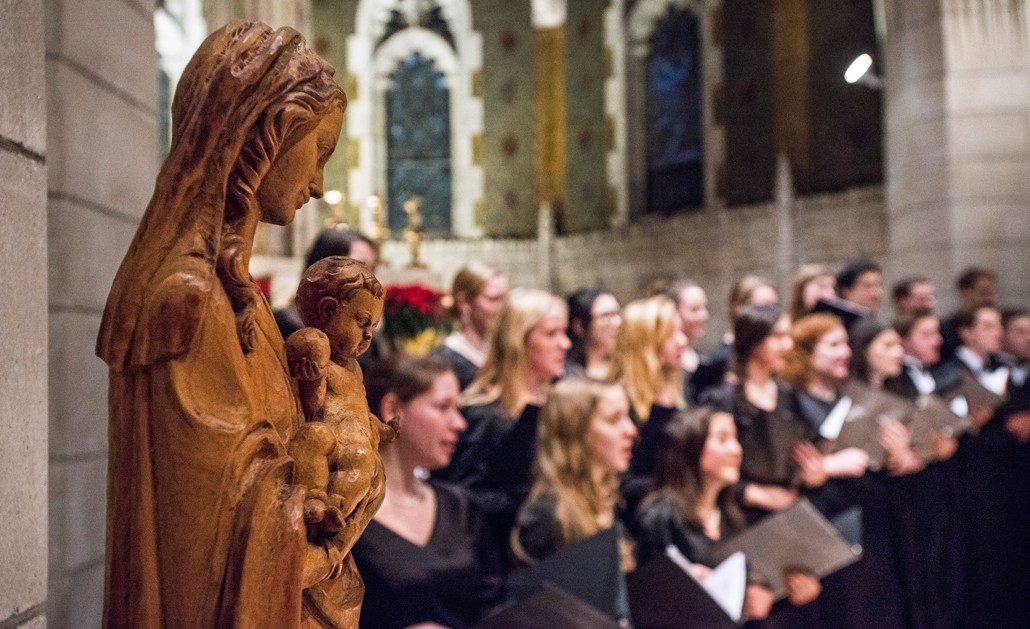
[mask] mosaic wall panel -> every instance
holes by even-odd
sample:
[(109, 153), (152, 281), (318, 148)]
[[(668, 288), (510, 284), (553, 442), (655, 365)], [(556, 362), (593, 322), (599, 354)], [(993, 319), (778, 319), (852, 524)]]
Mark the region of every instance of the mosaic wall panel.
[(558, 228), (565, 233), (572, 233), (605, 227), (614, 209), (606, 174), (606, 154), (609, 149), (610, 133), (606, 116), (604, 98), (605, 81), (609, 72), (605, 46), (603, 18), (607, 0), (578, 0), (569, 3), (565, 31), (567, 171), (566, 175), (567, 203)]
[(534, 167), (534, 94), (533, 51), (534, 43), (529, 2), (512, 2), (508, 0), (475, 0), (472, 4), (474, 26), (483, 36), (482, 86), (484, 105), (484, 128), (480, 154), (485, 177), (482, 223), (485, 234), (495, 236), (530, 236), (536, 234), (537, 222)]
[[(312, 45), (336, 70), (335, 79), (343, 88), (350, 100), (356, 96), (354, 84), (348, 79), (346, 47), (347, 39), (355, 30), (355, 17), (358, 4), (357, 0), (312, 0)], [(336, 189), (344, 192), (346, 198), (350, 198), (347, 181), (350, 157), (347, 142), (347, 119), (345, 115), (339, 144), (327, 163), (324, 172), (324, 189), (329, 190)], [(323, 211), (328, 217), (328, 209)]]

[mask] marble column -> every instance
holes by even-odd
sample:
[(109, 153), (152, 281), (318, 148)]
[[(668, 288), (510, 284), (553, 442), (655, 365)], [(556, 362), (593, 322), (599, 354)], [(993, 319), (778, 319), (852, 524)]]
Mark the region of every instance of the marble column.
[(0, 112), (0, 240), (0, 295), (0, 318), (5, 324), (0, 381), (0, 517), (4, 529), (0, 539), (0, 627), (44, 627), (47, 592), (47, 492), (46, 459), (47, 455), (46, 196), (47, 159), (44, 62), (44, 21), (42, 4), (29, 0), (12, 0), (0, 9)]
[(943, 313), (956, 306), (954, 279), (963, 268), (975, 264), (995, 270), (999, 274), (1002, 305), (1030, 304), (1030, 146), (1030, 12), (1024, 0), (972, 2), (965, 0), (895, 0), (886, 2), (885, 81), (886, 173), (890, 228), (890, 277), (924, 272), (938, 283)]
[(107, 366), (93, 354), (97, 332), (111, 282), (152, 193), (158, 166), (158, 89), (153, 0), (45, 0), (47, 145), (46, 228), (49, 290), (47, 323), (49, 332), (49, 563), (47, 618), (48, 626), (87, 629), (100, 626), (103, 595), (107, 453)]

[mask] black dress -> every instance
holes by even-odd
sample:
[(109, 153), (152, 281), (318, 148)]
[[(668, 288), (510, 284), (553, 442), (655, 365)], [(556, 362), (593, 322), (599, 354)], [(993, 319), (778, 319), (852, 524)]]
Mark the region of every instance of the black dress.
[[(964, 549), (962, 544), (957, 458), (953, 456), (947, 460), (928, 463), (924, 469), (912, 475), (894, 478), (889, 487), (891, 504), (896, 518), (900, 567), (905, 594), (907, 623), (912, 629), (959, 629), (964, 586)], [(884, 388), (913, 402), (921, 395), (907, 367), (900, 375), (885, 382)]]
[[(710, 538), (702, 531), (685, 523), (678, 509), (671, 499), (663, 496), (647, 503), (638, 510), (636, 529), (639, 533), (636, 537), (638, 564), (642, 565), (657, 557), (665, 556), (667, 546), (674, 545), (689, 561), (713, 568), (717, 566), (712, 552), (717, 542)], [(720, 526), (720, 535), (725, 538), (733, 532), (724, 519)]]
[[(899, 570), (898, 521), (889, 499), (891, 479), (883, 473), (868, 472), (861, 477), (830, 479), (825, 485), (805, 493), (811, 501), (830, 521), (841, 522), (843, 513), (860, 513), (860, 539), (864, 555), (859, 561), (823, 579), (824, 590), (818, 601), (826, 627), (854, 629), (873, 627), (880, 629), (901, 629), (907, 626), (905, 610), (908, 606)], [(796, 390), (798, 412), (816, 429), (820, 426), (837, 401), (829, 402)]]
[(500, 602), (503, 579), (497, 551), (476, 510), (466, 494), (458, 488), (444, 484), (431, 483), (437, 502), (436, 518), (430, 538), (425, 546), (415, 545), (373, 519), (352, 550), (366, 589), (360, 617), (361, 629), (400, 629), (419, 622), (433, 622), (455, 629), (471, 626)]
[(459, 382), (460, 390), (465, 390), (475, 378), (478, 372), (478, 367), (470, 360), (450, 347), (445, 345), (437, 347), (432, 351), (433, 355), (440, 358), (450, 365), (457, 377)]
[[(707, 392), (701, 401), (733, 415), (742, 449), (741, 478), (740, 492), (749, 483), (795, 488), (800, 482), (797, 469), (792, 459), (791, 450), (795, 442), (812, 440), (816, 430), (802, 418), (798, 409), (793, 389), (784, 383), (777, 382), (777, 406), (770, 412), (756, 406), (747, 399), (743, 389), (740, 385), (728, 382)], [(748, 522), (752, 523), (768, 513), (764, 510), (748, 506), (744, 511)]]
[(638, 438), (633, 447), (629, 471), (620, 478), (620, 492), (631, 533), (636, 536), (634, 515), (641, 500), (650, 491), (652, 478), (656, 468), (659, 449), (665, 429), (676, 415), (677, 408), (654, 404), (650, 407), (648, 420), (643, 424), (631, 406), (630, 415), (639, 429)]
[(461, 408), (469, 427), (460, 437), (450, 467), (433, 472), (433, 477), (458, 484), (468, 489), (487, 522), (488, 527), (498, 548), (505, 548), (519, 507), (528, 494), (532, 478), (532, 465), (536, 451), (536, 437), (539, 414), (539, 406), (527, 405), (517, 420), (511, 417), (499, 401)]

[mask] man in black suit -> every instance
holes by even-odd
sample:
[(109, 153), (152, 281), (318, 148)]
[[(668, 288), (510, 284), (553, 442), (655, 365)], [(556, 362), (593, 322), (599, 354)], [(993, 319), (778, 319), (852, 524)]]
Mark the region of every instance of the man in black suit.
[(941, 330), (944, 340), (941, 352), (943, 361), (949, 359), (961, 343), (958, 333), (957, 325), (958, 319), (962, 312), (984, 305), (996, 306), (998, 297), (997, 277), (994, 272), (984, 268), (976, 267), (969, 267), (960, 274), (956, 282), (956, 286), (960, 303), (958, 311), (942, 321)]
[(1018, 442), (1006, 426), (1011, 411), (1007, 402), (1000, 405), (977, 402), (975, 398), (986, 399), (973, 388), (978, 386), (1000, 399), (1007, 397), (1009, 369), (998, 358), (1002, 345), (1003, 328), (1000, 312), (991, 305), (980, 305), (960, 312), (954, 320), (960, 343), (953, 357), (943, 362), (935, 372), (939, 387), (958, 386), (965, 388), (970, 418), (980, 433), (963, 436), (956, 456), (961, 494), (960, 510), (963, 528), (967, 586), (961, 627), (1006, 627), (1027, 626), (1026, 594), (1021, 591), (1025, 566), (1021, 566), (1021, 548), (1026, 542), (1016, 525), (1013, 507), (1026, 499), (1018, 494)]
[(1002, 360), (1010, 369), (1010, 380), (1012, 388), (1026, 387), (1030, 376), (1030, 309), (1020, 308), (1005, 311), (1002, 316), (1004, 330), (1003, 339), (1003, 351)]
[[(964, 374), (972, 377), (979, 386), (997, 396), (1004, 397), (1007, 393), (1009, 369), (998, 359), (1002, 348), (1003, 327), (1000, 312), (992, 305), (980, 305), (959, 312), (954, 320), (960, 343), (952, 357), (943, 361), (934, 372), (939, 390), (946, 390), (959, 386)], [(993, 416), (993, 408), (987, 408), (970, 398), (968, 412), (975, 426), (980, 427)]]

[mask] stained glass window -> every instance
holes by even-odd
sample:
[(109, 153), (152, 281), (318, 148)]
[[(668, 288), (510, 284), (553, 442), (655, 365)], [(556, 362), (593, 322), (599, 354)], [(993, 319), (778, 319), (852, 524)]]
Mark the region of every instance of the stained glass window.
[(668, 213), (687, 208), (697, 207), (703, 204), (703, 164), (701, 90), (702, 85), (699, 24), (697, 17), (690, 10), (672, 8), (657, 24), (650, 40), (650, 51), (646, 61), (646, 94), (648, 211)]
[(449, 90), (443, 74), (436, 69), (433, 61), (416, 52), (399, 63), (392, 74), (386, 96), (387, 126), (387, 167), (388, 223), (391, 230), (401, 230), (408, 225), (403, 203), (415, 194), (422, 198), (421, 209), (424, 230), (438, 234), (450, 233), (452, 196), (451, 177), (451, 138)]

